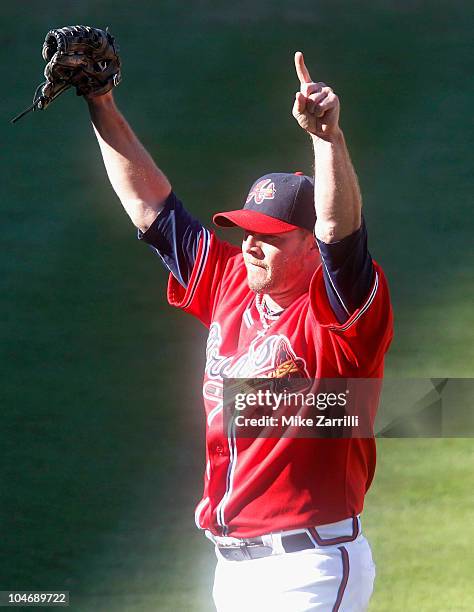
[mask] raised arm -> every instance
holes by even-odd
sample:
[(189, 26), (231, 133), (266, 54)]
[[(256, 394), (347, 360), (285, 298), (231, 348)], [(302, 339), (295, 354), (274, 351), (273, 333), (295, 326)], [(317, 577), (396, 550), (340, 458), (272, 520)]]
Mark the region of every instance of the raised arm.
[(317, 219), (315, 229), (316, 238), (327, 244), (340, 240), (356, 231), (361, 226), (361, 197), (356, 175), (351, 162), (342, 131), (339, 125), (339, 101), (333, 90), (324, 83), (312, 81), (301, 52), (296, 52), (295, 57), (295, 65), (300, 84), (300, 91), (296, 93), (293, 109), (293, 115), (301, 127), (310, 134), (313, 143), (315, 159), (315, 203)]
[(171, 192), (171, 185), (162, 171), (158, 168), (149, 154), (140, 142), (116, 106), (111, 91), (101, 96), (89, 98), (87, 101), (94, 130), (97, 137), (109, 179), (116, 193), (135, 226), (144, 232), (150, 227), (160, 211), (163, 203)]

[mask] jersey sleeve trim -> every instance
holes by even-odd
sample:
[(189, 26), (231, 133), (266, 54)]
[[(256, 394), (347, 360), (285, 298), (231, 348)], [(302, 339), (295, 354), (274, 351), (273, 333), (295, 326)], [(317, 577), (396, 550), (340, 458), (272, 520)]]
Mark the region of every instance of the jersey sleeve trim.
[(316, 319), (321, 327), (337, 332), (345, 332), (354, 326), (369, 309), (376, 297), (380, 287), (380, 271), (374, 265), (374, 279), (369, 293), (361, 307), (354, 311), (350, 317), (345, 321), (341, 323), (337, 320), (336, 316), (331, 306), (327, 295), (320, 290), (324, 288), (322, 274), (322, 265), (316, 272), (312, 280), (310, 290), (313, 315)]
[(323, 266), (324, 283), (329, 302), (339, 324), (345, 324), (354, 312), (361, 307), (374, 281), (374, 269), (372, 259), (368, 250), (367, 239), (367, 230), (364, 217), (362, 216), (361, 225), (356, 231), (336, 242), (325, 243), (317, 238), (317, 241)]
[(341, 296), (337, 289), (335, 284), (329, 271), (325, 260), (323, 255), (321, 252), (321, 260), (324, 267), (326, 273), (326, 277), (329, 281), (333, 290), (336, 295), (338, 299), (340, 304), (349, 317), (351, 313), (350, 312)]
[(194, 267), (199, 242), (203, 228), (202, 224), (189, 213), (173, 191), (171, 191), (161, 210), (149, 228), (144, 232), (138, 231), (138, 238), (147, 243), (177, 280), (183, 287), (187, 286)]
[(353, 315), (348, 321), (342, 324), (338, 325), (332, 325), (331, 327), (340, 331), (345, 331), (355, 324), (360, 317), (367, 311), (375, 298), (378, 289), (379, 283), (379, 277), (377, 272), (375, 272), (375, 276), (374, 283), (373, 287), (364, 305), (357, 311)]
[(171, 274), (168, 285), (168, 300), (171, 305), (184, 309), (189, 307), (192, 302), (200, 281), (203, 275), (209, 254), (210, 242), (211, 236), (209, 230), (203, 228), (201, 233), (198, 250), (196, 257), (196, 261), (192, 272), (190, 280), (186, 288), (176, 284), (174, 277)]

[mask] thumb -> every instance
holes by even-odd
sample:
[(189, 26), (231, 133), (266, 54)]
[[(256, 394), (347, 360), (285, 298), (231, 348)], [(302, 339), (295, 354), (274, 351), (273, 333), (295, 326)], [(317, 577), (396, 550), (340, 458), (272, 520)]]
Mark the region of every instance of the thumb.
[(306, 98), (301, 92), (297, 92), (295, 97), (294, 110), (295, 111), (299, 114), (301, 114), (305, 112), (306, 108), (306, 102), (307, 102)]
[(295, 95), (295, 100), (293, 105), (292, 112), (293, 117), (297, 120), (301, 127), (304, 127), (302, 122), (304, 122), (306, 115), (306, 100), (304, 96), (299, 92)]

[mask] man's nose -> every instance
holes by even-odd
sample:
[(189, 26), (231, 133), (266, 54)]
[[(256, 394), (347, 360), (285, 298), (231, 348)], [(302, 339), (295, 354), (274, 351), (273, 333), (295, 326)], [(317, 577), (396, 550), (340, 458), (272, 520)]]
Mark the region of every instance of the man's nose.
[(250, 248), (255, 245), (256, 241), (255, 239), (255, 235), (249, 232), (246, 232), (243, 240), (244, 244), (249, 248)]
[(246, 233), (243, 240), (243, 251), (256, 255), (261, 255), (262, 251), (261, 252), (261, 247), (259, 241), (254, 234), (250, 233)]

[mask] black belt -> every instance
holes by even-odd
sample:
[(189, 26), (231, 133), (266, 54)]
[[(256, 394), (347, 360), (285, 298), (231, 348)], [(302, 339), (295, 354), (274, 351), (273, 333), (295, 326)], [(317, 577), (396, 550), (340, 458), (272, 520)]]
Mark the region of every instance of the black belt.
[[(318, 532), (317, 527), (310, 527), (306, 530), (299, 533), (287, 534), (281, 533), (281, 543), (283, 550), (287, 553), (295, 552), (318, 547), (332, 546), (354, 541), (359, 536), (359, 523), (357, 517), (352, 517), (352, 533), (349, 535), (345, 535), (328, 538), (322, 538)], [(237, 561), (256, 559), (269, 556), (273, 554), (273, 547), (264, 543), (262, 537), (254, 537), (256, 538), (242, 539), (238, 544), (224, 545), (216, 542), (217, 547), (223, 557), (228, 560)]]
[[(217, 544), (217, 547), (223, 557), (228, 560), (238, 561), (262, 558), (272, 555), (273, 551), (273, 547), (264, 544), (261, 537), (243, 540), (237, 545), (221, 545)], [(316, 547), (310, 537), (305, 533), (296, 534), (282, 535), (281, 540), (283, 550), (288, 553), (295, 552)]]

